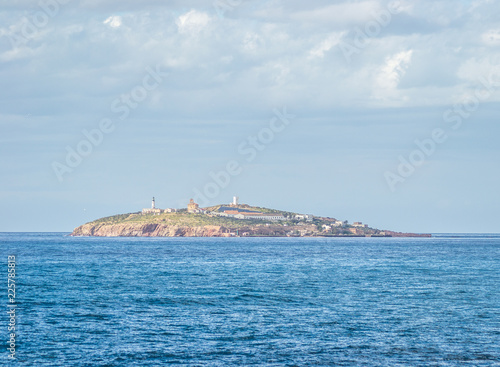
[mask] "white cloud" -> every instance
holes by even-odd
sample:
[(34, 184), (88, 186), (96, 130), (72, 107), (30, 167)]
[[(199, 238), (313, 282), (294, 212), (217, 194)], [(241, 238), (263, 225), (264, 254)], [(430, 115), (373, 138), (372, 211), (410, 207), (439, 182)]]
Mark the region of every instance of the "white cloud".
[(493, 29), (486, 32), (481, 35), (481, 38), (484, 44), (491, 46), (495, 46), (500, 45), (500, 29)]
[(262, 37), (256, 33), (254, 32), (247, 32), (244, 37), (243, 42), (242, 48), (242, 52), (250, 54), (254, 54), (258, 52), (264, 45), (264, 41)]
[(388, 9), (392, 11), (394, 13), (412, 13), (415, 4), (408, 0), (394, 0), (388, 4)]
[(105, 24), (106, 24), (113, 28), (119, 28), (122, 24), (122, 18), (119, 16), (110, 16), (102, 23)]
[(385, 64), (380, 69), (379, 73), (376, 77), (375, 96), (376, 99), (404, 99), (397, 90), (401, 79), (405, 74), (411, 62), (413, 50), (400, 52), (390, 57), (386, 57)]
[(209, 24), (210, 20), (210, 16), (203, 12), (192, 9), (187, 13), (178, 17), (176, 24), (180, 33), (198, 33)]
[(469, 59), (462, 64), (459, 69), (457, 75), (461, 80), (466, 82), (472, 86), (479, 85), (482, 81), (487, 80), (493, 75), (497, 80), (500, 74), (500, 64), (492, 62), (489, 58), (476, 59), (478, 58), (474, 57)]
[(471, 5), (469, 11), (472, 11), (481, 6), (489, 4), (493, 2), (493, 0), (475, 0)]
[[(106, 93), (124, 93), (120, 88), (129, 83), (135, 83), (146, 66), (161, 62), (166, 69), (176, 69), (169, 78), (171, 85), (181, 85), (194, 91), (214, 90), (212, 105), (222, 109), (226, 108), (228, 95), (233, 99), (251, 98), (254, 105), (273, 103), (298, 103), (303, 100), (310, 110), (334, 108), (341, 106), (372, 107), (374, 99), (379, 107), (404, 101), (404, 95), (412, 98), (405, 105), (447, 104), (451, 92), (455, 93), (474, 70), (474, 65), (463, 64), (476, 55), (483, 55), (493, 62), (500, 59), (500, 28), (480, 12), (493, 13), (497, 7), (494, 2), (477, 8), (478, 16), (463, 19), (449, 10), (454, 7), (450, 1), (433, 4), (430, 0), (410, 4), (409, 0), (399, 0), (398, 11), (405, 14), (394, 14), (390, 23), (378, 34), (368, 38), (367, 45), (347, 63), (338, 44), (340, 38), (364, 28), (365, 21), (373, 21), (374, 15), (397, 1), (387, 0), (335, 1), (318, 0), (306, 5), (297, 0), (265, 2), (265, 9), (279, 9), (275, 16), (255, 17), (252, 12), (246, 13), (250, 5), (245, 2), (222, 21), (204, 5), (188, 7), (180, 3), (137, 10), (121, 7), (119, 14), (107, 7), (86, 18), (69, 8), (65, 17), (55, 17), (25, 45), (38, 51), (35, 59), (34, 51), (0, 49), (0, 63), (23, 58), (31, 63), (18, 66), (26, 70), (50, 70), (56, 65), (61, 74), (75, 71), (73, 82), (91, 86), (93, 81), (88, 76), (90, 70), (97, 76), (101, 73), (123, 83), (107, 83)], [(3, 25), (4, 43), (8, 45), (8, 34), (22, 34), (23, 17)], [(436, 18), (448, 13), (454, 21), (452, 28), (435, 27)], [(185, 100), (179, 97), (175, 108), (182, 109)], [(61, 85), (70, 90), (71, 85), (62, 78)], [(103, 32), (103, 27), (121, 30), (117, 32)], [(463, 70), (456, 75), (460, 64)]]
[(10, 62), (15, 60), (24, 59), (29, 59), (33, 58), (42, 53), (42, 47), (35, 49), (27, 47), (17, 47), (19, 48), (14, 48), (0, 54), (0, 62)]
[(370, 0), (372, 1), (364, 1), (353, 3), (344, 3), (331, 5), (321, 8), (299, 12), (292, 15), (292, 19), (314, 23), (321, 22), (329, 22), (332, 26), (339, 25), (344, 25), (358, 23), (362, 23), (372, 19), (372, 14), (380, 8), (378, 1)]
[(310, 51), (310, 58), (323, 58), (325, 53), (326, 52), (330, 50), (335, 46), (339, 44), (340, 40), (344, 34), (344, 32), (339, 32), (330, 35)]

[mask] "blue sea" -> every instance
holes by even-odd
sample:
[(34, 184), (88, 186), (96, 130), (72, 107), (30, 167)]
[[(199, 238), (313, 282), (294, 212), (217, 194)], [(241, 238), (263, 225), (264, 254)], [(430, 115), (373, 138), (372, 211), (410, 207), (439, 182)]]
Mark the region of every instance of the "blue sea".
[[(500, 235), (438, 235), (433, 238), (72, 238), (63, 233), (1, 233), (0, 251), (4, 285), (0, 326), (4, 349), (0, 353), (0, 365), (39, 366), (411, 366), (500, 366)], [(9, 255), (15, 255), (16, 285), (15, 306), (16, 310), (15, 361), (9, 359), (7, 276)]]

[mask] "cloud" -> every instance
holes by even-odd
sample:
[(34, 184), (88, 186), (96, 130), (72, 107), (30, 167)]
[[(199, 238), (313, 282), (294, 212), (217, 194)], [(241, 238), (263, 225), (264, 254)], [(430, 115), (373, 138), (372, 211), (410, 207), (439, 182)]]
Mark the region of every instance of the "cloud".
[(491, 29), (481, 35), (481, 40), (482, 38), (483, 43), (489, 46), (496, 46), (500, 45), (500, 29)]
[(291, 15), (292, 19), (302, 22), (315, 23), (329, 23), (332, 27), (336, 27), (357, 24), (365, 22), (371, 19), (374, 12), (380, 8), (378, 1), (371, 0), (352, 3), (353, 2), (346, 2), (327, 6), (311, 10), (296, 12)]
[(460, 101), (464, 99), (464, 96), (473, 96), (479, 88), (481, 90), (489, 86), (493, 92), (491, 96), (487, 97), (489, 101), (494, 100), (498, 101), (500, 97), (500, 93), (498, 91), (498, 87), (500, 84), (500, 63), (492, 61), (488, 58), (483, 58), (473, 57), (473, 58), (466, 60), (460, 67), (457, 73), (463, 84), (460, 90), (460, 94), (457, 93), (456, 100)]
[(242, 41), (242, 45), (240, 49), (241, 49), (243, 53), (252, 54), (257, 54), (265, 46), (265, 42), (262, 36), (254, 32), (247, 32), (244, 37)]
[(9, 62), (21, 59), (27, 59), (31, 58), (36, 57), (37, 54), (41, 54), (43, 52), (40, 47), (36, 49), (25, 47), (19, 47), (12, 49), (8, 50), (0, 54), (0, 62)]
[(345, 33), (343, 32), (337, 32), (335, 33), (330, 35), (325, 39), (321, 42), (309, 52), (310, 56), (310, 58), (323, 58), (325, 53), (326, 52), (331, 50), (334, 46), (338, 45), (341, 39)]
[(208, 25), (210, 21), (210, 16), (204, 12), (198, 11), (193, 9), (186, 13), (178, 17), (176, 24), (180, 33), (197, 33), (204, 29)]
[(122, 18), (119, 16), (110, 16), (102, 23), (105, 24), (106, 24), (113, 28), (119, 28), (122, 24)]
[(385, 63), (381, 68), (376, 78), (375, 97), (377, 99), (391, 99), (395, 98), (398, 99), (403, 98), (397, 89), (402, 77), (404, 76), (411, 62), (413, 50), (407, 50), (386, 58)]
[[(373, 21), (374, 14), (388, 8), (390, 0), (338, 1), (316, 0), (307, 5), (297, 0), (283, 1), (273, 0), (257, 3), (242, 2), (221, 19), (217, 17), (216, 10), (200, 1), (164, 3), (156, 0), (147, 0), (140, 9), (133, 1), (123, 2), (118, 12), (110, 9), (119, 3), (114, 0), (86, 0), (84, 17), (79, 5), (69, 3), (22, 47), (10, 48), (8, 36), (21, 32), (24, 16), (7, 10), (0, 13), (0, 41), (0, 74), (5, 84), (16, 87), (0, 92), (8, 111), (26, 109), (8, 101), (22, 99), (33, 107), (45, 105), (43, 111), (52, 109), (62, 111), (45, 99), (57, 95), (72, 102), (63, 104), (81, 113), (88, 113), (88, 105), (104, 105), (126, 91), (140, 80), (146, 67), (160, 63), (170, 74), (168, 80), (157, 92), (162, 98), (173, 103), (158, 103), (157, 113), (197, 113), (207, 116), (225, 111), (230, 114), (246, 114), (279, 103), (301, 104), (309, 111), (332, 111), (339, 107), (368, 108), (377, 100), (377, 106), (447, 104), (453, 89), (459, 90), (470, 67), (463, 65), (468, 60), (481, 54), (493, 64), (500, 59), (500, 31), (493, 18), (486, 17), (500, 7), (496, 2), (483, 2), (471, 13), (466, 12), (471, 6), (461, 6), (449, 1), (413, 3), (400, 1), (401, 9), (380, 32), (367, 40), (364, 47), (347, 63), (338, 46), (339, 40), (364, 27), (367, 21)], [(450, 25), (437, 26), (444, 13), (450, 20)], [(269, 10), (270, 17), (258, 12), (263, 9)], [(464, 70), (457, 74), (460, 65)], [(34, 98), (28, 102), (27, 95)]]

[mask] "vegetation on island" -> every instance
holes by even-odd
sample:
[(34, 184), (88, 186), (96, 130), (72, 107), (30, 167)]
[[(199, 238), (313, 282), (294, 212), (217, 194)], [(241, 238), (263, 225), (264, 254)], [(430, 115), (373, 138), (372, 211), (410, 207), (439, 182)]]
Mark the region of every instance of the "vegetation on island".
[(283, 216), (284, 220), (250, 219), (239, 219), (229, 216), (218, 216), (217, 212), (223, 209), (229, 205), (220, 205), (204, 208), (201, 212), (195, 213), (189, 212), (185, 209), (181, 209), (174, 212), (148, 213), (138, 212), (104, 217), (76, 228), (72, 234), (77, 236), (198, 236), (219, 237), (242, 236), (291, 236), (304, 237), (325, 236), (429, 236), (425, 235), (406, 234), (389, 231), (383, 231), (363, 225), (353, 225), (347, 224), (335, 225), (336, 219), (328, 217), (312, 217), (305, 219), (296, 213), (240, 204), (231, 208), (262, 213), (279, 215)]

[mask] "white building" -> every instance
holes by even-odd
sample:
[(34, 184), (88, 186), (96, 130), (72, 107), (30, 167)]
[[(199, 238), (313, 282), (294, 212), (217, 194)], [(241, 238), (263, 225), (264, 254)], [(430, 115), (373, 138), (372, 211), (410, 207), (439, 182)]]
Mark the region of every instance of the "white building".
[(285, 220), (284, 216), (280, 214), (275, 214), (269, 213), (271, 214), (259, 213), (246, 213), (245, 212), (234, 215), (234, 218), (239, 219), (252, 219), (265, 220), (276, 221)]
[(295, 217), (295, 219), (300, 220), (305, 220), (309, 222), (311, 222), (313, 219), (313, 215), (307, 214), (297, 214)]
[(345, 227), (347, 225), (348, 221), (345, 220), (345, 221), (336, 220), (335, 222), (332, 222), (332, 226), (337, 227)]
[(363, 222), (354, 222), (353, 225), (355, 227), (365, 227), (365, 228), (369, 226), (366, 224), (361, 223)]
[(234, 217), (234, 215), (233, 214), (229, 214), (224, 212), (220, 212), (214, 211), (215, 212), (210, 212), (210, 214), (222, 217)]
[(142, 210), (142, 214), (154, 214), (158, 215), (161, 214), (162, 210), (155, 207), (155, 199), (153, 196), (152, 201), (152, 203), (151, 208), (145, 208)]

